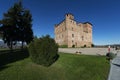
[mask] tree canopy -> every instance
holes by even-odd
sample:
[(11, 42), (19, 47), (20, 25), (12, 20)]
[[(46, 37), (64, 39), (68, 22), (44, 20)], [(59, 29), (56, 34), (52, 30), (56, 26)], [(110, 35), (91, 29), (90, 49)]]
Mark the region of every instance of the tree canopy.
[(23, 42), (22, 43), (22, 47), (23, 45), (23, 43), (26, 42), (27, 44), (31, 42), (33, 39), (32, 23), (32, 16), (29, 10), (23, 8), (22, 4), (21, 0), (20, 2), (16, 3), (11, 7), (10, 6), (10, 10), (9, 8), (8, 11), (2, 15), (4, 16), (2, 20), (0, 20), (0, 24), (2, 24), (1, 27), (1, 31), (3, 34), (3, 39), (6, 44), (7, 42), (7, 44), (10, 48), (11, 49), (12, 49), (12, 45), (14, 45), (19, 41)]

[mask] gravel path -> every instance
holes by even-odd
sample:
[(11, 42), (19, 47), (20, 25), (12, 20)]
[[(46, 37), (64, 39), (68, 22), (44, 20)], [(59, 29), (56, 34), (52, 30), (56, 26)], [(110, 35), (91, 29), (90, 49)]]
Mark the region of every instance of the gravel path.
[[(59, 52), (70, 53), (76, 54), (75, 53), (77, 52), (82, 54), (91, 55), (106, 55), (107, 51), (108, 53), (108, 48), (59, 48)], [(116, 52), (113, 48), (112, 49), (111, 47), (111, 52), (117, 53)]]

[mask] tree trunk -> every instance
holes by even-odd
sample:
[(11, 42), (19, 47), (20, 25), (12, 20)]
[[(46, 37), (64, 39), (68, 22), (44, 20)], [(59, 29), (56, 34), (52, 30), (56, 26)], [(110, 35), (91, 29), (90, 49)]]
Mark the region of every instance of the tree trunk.
[(11, 40), (10, 43), (8, 46), (10, 49), (11, 50), (13, 50), (13, 42)]
[(23, 50), (23, 45), (24, 41), (22, 41), (22, 45), (21, 47)]
[(11, 50), (13, 50), (13, 41), (11, 41)]

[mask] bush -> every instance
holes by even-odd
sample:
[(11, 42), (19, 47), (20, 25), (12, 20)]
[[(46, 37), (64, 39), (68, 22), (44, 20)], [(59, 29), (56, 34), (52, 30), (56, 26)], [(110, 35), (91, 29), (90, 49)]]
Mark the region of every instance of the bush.
[(88, 46), (85, 45), (83, 46), (80, 47), (82, 48), (86, 48)]
[(84, 45), (84, 49), (85, 48), (88, 46)]
[(44, 35), (42, 38), (38, 39), (34, 39), (34, 42), (31, 42), (28, 48), (29, 50), (30, 56), (33, 62), (34, 62), (41, 65), (45, 66), (49, 66), (57, 60), (59, 56), (58, 53), (58, 46), (55, 42), (54, 39), (50, 38), (50, 36), (48, 35), (44, 37)]
[(110, 52), (106, 54), (107, 59), (109, 60), (113, 59), (116, 55), (113, 53)]
[(95, 45), (93, 44), (91, 44), (91, 47), (95, 47)]

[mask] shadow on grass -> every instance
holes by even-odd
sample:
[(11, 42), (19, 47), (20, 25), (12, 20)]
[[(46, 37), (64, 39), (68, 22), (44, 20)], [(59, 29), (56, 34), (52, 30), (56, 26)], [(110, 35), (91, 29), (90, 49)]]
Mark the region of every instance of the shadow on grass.
[(1, 71), (11, 66), (3, 65), (5, 66), (0, 66), (0, 71)]
[(27, 49), (23, 49), (23, 50), (18, 49), (16, 50), (12, 50), (14, 51), (8, 50), (4, 50), (0, 51), (0, 71), (5, 68), (10, 67), (5, 65), (7, 65), (7, 64), (17, 61), (21, 60), (25, 58), (29, 57), (29, 54)]

